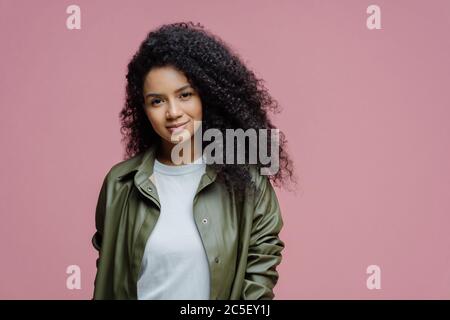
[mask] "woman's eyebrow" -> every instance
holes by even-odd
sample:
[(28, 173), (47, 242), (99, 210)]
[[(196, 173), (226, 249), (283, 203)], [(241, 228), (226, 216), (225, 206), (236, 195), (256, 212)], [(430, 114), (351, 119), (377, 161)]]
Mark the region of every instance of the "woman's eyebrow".
[[(181, 91), (187, 88), (192, 87), (190, 86), (192, 85), (189, 84), (185, 85), (175, 90), (174, 93), (180, 92)], [(145, 99), (150, 96), (161, 96), (164, 94), (152, 93), (148, 93), (145, 95)]]

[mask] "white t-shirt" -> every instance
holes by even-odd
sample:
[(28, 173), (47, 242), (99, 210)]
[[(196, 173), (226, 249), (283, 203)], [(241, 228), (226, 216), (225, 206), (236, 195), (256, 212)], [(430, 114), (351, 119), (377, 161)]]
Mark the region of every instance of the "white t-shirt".
[(177, 299), (208, 300), (210, 293), (210, 277), (208, 261), (204, 247), (193, 216), (193, 200), (201, 178), (205, 170), (206, 165), (200, 156), (194, 163), (175, 166), (166, 165), (155, 159), (154, 166), (155, 183), (161, 206), (160, 215), (154, 228), (147, 241), (137, 285), (137, 292), (139, 300), (158, 299), (172, 300)]

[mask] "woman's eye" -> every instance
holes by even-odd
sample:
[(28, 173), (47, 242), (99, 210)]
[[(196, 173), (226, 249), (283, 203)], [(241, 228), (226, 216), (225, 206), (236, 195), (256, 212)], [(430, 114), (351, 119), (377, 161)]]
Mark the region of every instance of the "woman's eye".
[[(189, 92), (185, 92), (180, 95), (181, 98), (185, 100), (189, 98), (189, 97), (193, 95), (193, 93)], [(150, 102), (150, 106), (151, 104), (152, 106), (160, 104), (163, 101), (160, 99), (156, 99), (158, 98), (154, 99)]]
[(151, 101), (150, 104), (153, 105), (154, 105), (160, 102), (162, 100), (158, 99), (155, 99)]
[(187, 98), (191, 96), (193, 94), (190, 92), (184, 92), (186, 93), (182, 93), (181, 96), (183, 98)]

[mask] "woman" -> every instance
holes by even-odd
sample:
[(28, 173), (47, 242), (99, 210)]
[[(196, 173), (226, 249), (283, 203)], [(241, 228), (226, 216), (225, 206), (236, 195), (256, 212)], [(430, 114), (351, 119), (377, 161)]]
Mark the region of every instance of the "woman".
[[(99, 254), (93, 299), (274, 299), (273, 289), (278, 279), (277, 265), (281, 262), (284, 243), (278, 236), (283, 224), (278, 202), (271, 182), (280, 183), (292, 176), (292, 164), (284, 149), (285, 141), (282, 134), (278, 144), (280, 169), (273, 175), (261, 175), (262, 163), (231, 163), (227, 161), (208, 162), (204, 152), (208, 145), (206, 140), (197, 140), (199, 131), (211, 129), (225, 133), (226, 129), (257, 129), (251, 132), (275, 129), (267, 117), (267, 110), (277, 110), (278, 106), (261, 83), (223, 41), (205, 30), (201, 25), (189, 22), (165, 25), (149, 33), (128, 65), (126, 96), (126, 104), (120, 115), (126, 148), (127, 159), (112, 167), (103, 181), (96, 209), (96, 232), (92, 241)], [(225, 155), (230, 142), (216, 145), (214, 156)], [(244, 149), (246, 158), (254, 151)], [(179, 153), (173, 151), (181, 146)], [(233, 146), (233, 151), (242, 152)]]

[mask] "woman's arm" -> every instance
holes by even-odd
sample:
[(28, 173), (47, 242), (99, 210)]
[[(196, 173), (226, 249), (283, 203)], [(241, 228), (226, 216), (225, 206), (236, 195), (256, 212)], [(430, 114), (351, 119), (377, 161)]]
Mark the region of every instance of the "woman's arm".
[(99, 255), (96, 261), (96, 267), (98, 268), (100, 257), (100, 251), (102, 243), (104, 225), (104, 221), (106, 210), (106, 198), (107, 192), (106, 188), (107, 184), (106, 176), (102, 184), (101, 190), (100, 190), (97, 202), (95, 216), (95, 223), (96, 231), (92, 238), (92, 243), (95, 249), (98, 251)]
[(254, 214), (247, 261), (247, 265), (242, 294), (242, 299), (254, 300), (259, 299), (274, 299), (273, 289), (277, 282), (279, 277), (276, 266), (281, 263), (282, 257), (281, 253), (285, 246), (284, 242), (279, 237), (279, 233), (283, 226), (283, 222), (277, 198), (274, 190), (267, 176), (258, 176), (259, 183), (257, 183), (260, 187), (254, 209)]

